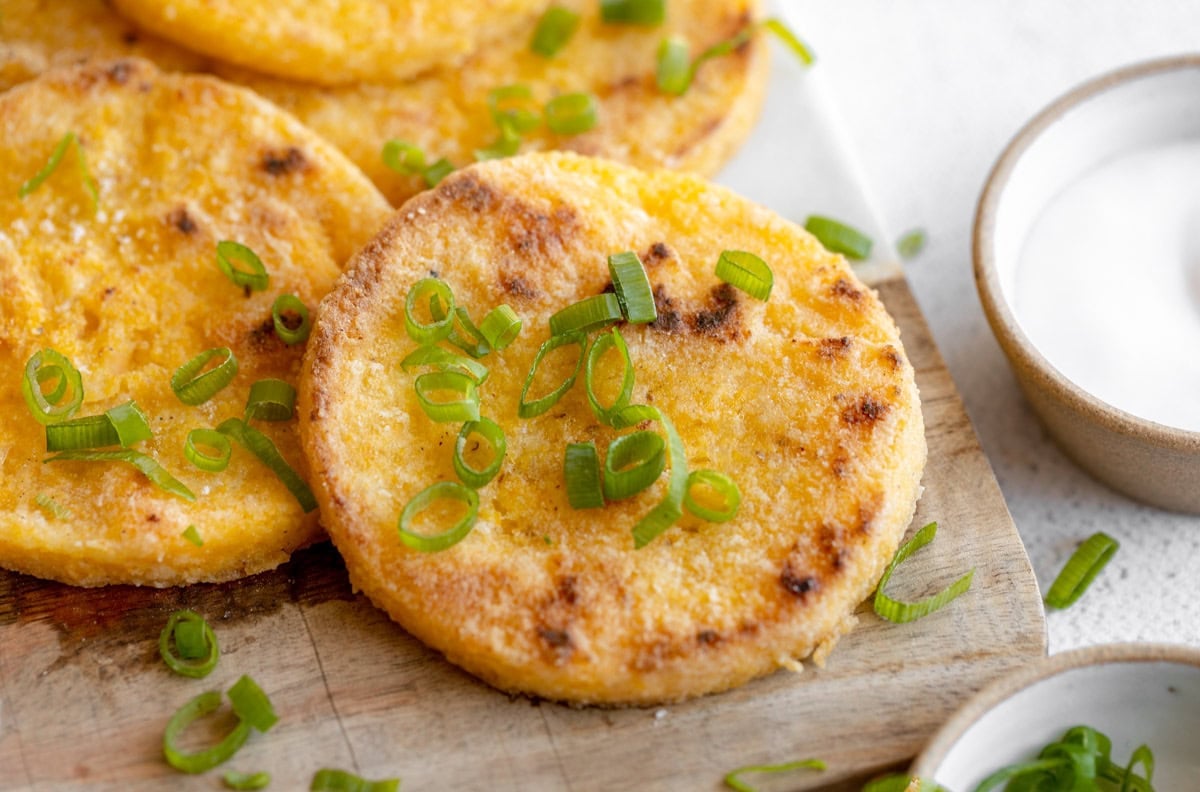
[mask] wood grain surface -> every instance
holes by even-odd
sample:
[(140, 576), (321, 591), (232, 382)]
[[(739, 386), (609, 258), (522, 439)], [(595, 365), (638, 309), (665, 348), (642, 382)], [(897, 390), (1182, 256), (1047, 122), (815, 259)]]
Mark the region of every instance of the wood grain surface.
[[(575, 709), (500, 693), (464, 674), (406, 634), (351, 590), (337, 554), (326, 544), (298, 553), (286, 567), (236, 583), (161, 590), (114, 587), (86, 591), (0, 571), (0, 790), (219, 790), (224, 769), (271, 772), (273, 790), (305, 789), (317, 768), (338, 766), (371, 777), (399, 776), (404, 790), (718, 790), (725, 772), (742, 765), (820, 756), (829, 769), (761, 780), (760, 790), (856, 788), (857, 779), (908, 760), (964, 700), (987, 683), (1045, 653), (1045, 622), (1034, 574), (961, 403), (905, 281), (898, 277), (876, 286), (898, 322), (921, 389), (929, 447), (924, 493), (913, 528), (935, 519), (941, 525), (936, 542), (911, 559), (892, 583), (896, 596), (918, 597), (935, 591), (969, 567), (977, 568), (972, 589), (948, 608), (914, 624), (893, 626), (861, 606), (858, 627), (839, 644), (823, 669), (806, 663), (802, 673), (780, 672), (733, 691), (661, 709)], [(271, 696), (282, 719), (268, 735), (254, 735), (232, 762), (200, 777), (180, 776), (161, 759), (161, 734), (169, 715), (203, 690), (226, 689), (244, 672), (253, 676)], [(190, 606), (211, 620), (223, 648), (219, 667), (207, 680), (191, 680), (168, 673), (157, 654), (156, 638), (169, 612)]]

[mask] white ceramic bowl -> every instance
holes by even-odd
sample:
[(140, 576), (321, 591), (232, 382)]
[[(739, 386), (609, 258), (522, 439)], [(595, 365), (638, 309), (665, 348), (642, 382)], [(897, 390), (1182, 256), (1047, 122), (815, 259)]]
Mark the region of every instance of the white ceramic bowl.
[(1200, 789), (1200, 649), (1160, 644), (1117, 644), (1056, 654), (993, 684), (972, 698), (936, 735), (912, 765), (912, 775), (935, 780), (953, 792), (972, 792), (986, 776), (1006, 765), (1036, 757), (1038, 751), (1074, 725), (1090, 725), (1113, 739), (1113, 761), (1126, 762), (1134, 749), (1145, 742), (1155, 755), (1154, 787), (1161, 792), (1188, 792)]

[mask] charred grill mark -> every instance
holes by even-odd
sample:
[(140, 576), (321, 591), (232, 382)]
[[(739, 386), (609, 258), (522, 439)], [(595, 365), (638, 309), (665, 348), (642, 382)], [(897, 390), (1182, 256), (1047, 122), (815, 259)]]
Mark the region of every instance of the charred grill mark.
[(903, 366), (903, 359), (897, 350), (893, 347), (889, 345), (884, 348), (882, 352), (882, 356), (889, 364), (893, 371), (898, 370)]
[(537, 631), (539, 637), (552, 648), (559, 649), (570, 646), (571, 642), (569, 634), (564, 630), (543, 627), (539, 627)]
[(262, 156), (262, 167), (269, 174), (273, 176), (281, 176), (306, 171), (310, 166), (308, 159), (302, 150), (294, 146), (290, 146), (285, 149), (269, 149)]
[(130, 76), (134, 69), (133, 64), (128, 61), (121, 60), (115, 63), (109, 68), (107, 73), (109, 78), (118, 85), (125, 85), (128, 81)]
[(648, 267), (656, 266), (672, 258), (673, 253), (669, 246), (662, 242), (657, 242), (650, 246), (642, 257), (643, 264)]
[(861, 301), (863, 297), (863, 292), (854, 286), (844, 278), (839, 278), (830, 289), (833, 296), (846, 299), (856, 303)]
[(196, 232), (198, 228), (196, 223), (189, 214), (185, 206), (181, 205), (172, 210), (166, 217), (166, 222), (184, 234), (190, 235)]
[(438, 192), (447, 200), (452, 203), (461, 203), (474, 212), (482, 212), (489, 209), (493, 204), (500, 200), (500, 195), (489, 185), (480, 181), (474, 173), (466, 172), (444, 181), (438, 188)]
[(255, 352), (262, 353), (278, 350), (286, 346), (278, 337), (275, 330), (273, 317), (268, 317), (265, 321), (250, 331), (247, 339), (249, 348)]
[(501, 286), (505, 292), (515, 297), (531, 300), (538, 296), (538, 292), (522, 277), (518, 275), (501, 275)]
[(136, 45), (139, 41), (139, 36), (137, 32), (132, 30), (128, 30), (122, 36), (122, 40), (124, 44), (131, 46)]
[(890, 410), (890, 405), (884, 402), (878, 401), (872, 396), (868, 394), (861, 397), (852, 404), (843, 409), (841, 415), (841, 420), (850, 425), (873, 425), (878, 421), (886, 417)]
[(515, 199), (508, 199), (502, 209), (503, 216), (511, 218), (509, 225), (511, 245), (522, 256), (537, 256), (543, 258), (558, 257), (566, 247), (571, 238), (578, 234), (578, 218), (574, 210), (567, 206), (559, 206), (549, 215)]
[(675, 302), (666, 292), (665, 288), (660, 284), (654, 288), (653, 293), (658, 318), (648, 326), (657, 330), (669, 333), (679, 332), (683, 327), (683, 321), (679, 312), (675, 307)]
[(787, 591), (803, 600), (807, 600), (809, 596), (818, 593), (820, 589), (820, 581), (814, 576), (806, 572), (796, 571), (790, 559), (784, 566), (780, 576), (781, 583)]
[(710, 294), (708, 307), (691, 315), (688, 321), (694, 332), (723, 340), (735, 340), (740, 334), (737, 320), (739, 312), (739, 302), (736, 290), (729, 284), (723, 283), (713, 288)]
[(830, 338), (821, 339), (819, 349), (819, 355), (824, 358), (831, 359), (842, 359), (846, 357), (853, 345), (852, 340), (848, 337)]
[(698, 632), (696, 638), (698, 644), (703, 647), (708, 647), (715, 646), (722, 642), (722, 637), (717, 631), (710, 629), (703, 629)]

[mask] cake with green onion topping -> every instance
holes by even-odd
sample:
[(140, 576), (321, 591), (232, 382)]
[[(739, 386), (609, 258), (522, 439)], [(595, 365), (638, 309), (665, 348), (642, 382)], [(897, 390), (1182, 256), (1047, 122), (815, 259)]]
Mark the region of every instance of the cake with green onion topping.
[(691, 175), (645, 171), (569, 154), (532, 154), (466, 168), (403, 206), (323, 302), (305, 358), (298, 405), (301, 435), (323, 521), (349, 569), (351, 581), (400, 625), (459, 665), (501, 689), (577, 703), (648, 705), (722, 690), (828, 650), (852, 626), (854, 609), (872, 592), (914, 514), (926, 452), (918, 391), (896, 327), (876, 295), (808, 233), (749, 201)]
[(303, 352), (303, 313), (316, 307), (352, 253), (377, 231), (390, 209), (368, 179), (331, 146), (259, 96), (208, 77), (165, 74), (143, 60), (123, 60), (47, 73), (0, 95), (0, 410), (0, 566), (77, 585), (128, 583), (160, 586), (235, 578), (278, 566), (295, 549), (321, 538), (289, 402)]

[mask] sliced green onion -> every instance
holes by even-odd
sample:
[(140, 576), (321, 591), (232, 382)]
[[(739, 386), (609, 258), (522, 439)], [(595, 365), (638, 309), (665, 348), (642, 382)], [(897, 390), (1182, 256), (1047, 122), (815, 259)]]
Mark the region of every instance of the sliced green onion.
[(61, 451), (94, 448), (116, 445), (119, 440), (114, 427), (106, 415), (98, 415), (84, 417), (47, 425), (45, 429), (47, 451)]
[(260, 790), (269, 786), (271, 779), (270, 773), (263, 771), (252, 773), (244, 773), (233, 771), (228, 771), (222, 775), (223, 784), (229, 789), (238, 790)]
[[(215, 634), (205, 619), (193, 610), (177, 610), (170, 614), (166, 625), (160, 633), (158, 644), (160, 655), (167, 666), (176, 673), (191, 678), (204, 678), (217, 666), (219, 658), (219, 648)], [(173, 642), (179, 653), (179, 658), (170, 651)]]
[(613, 24), (628, 24), (652, 26), (661, 25), (666, 19), (666, 0), (601, 0), (600, 4), (601, 18), (604, 23)]
[[(520, 103), (530, 103), (534, 100), (532, 90), (527, 84), (513, 84), (494, 89), (488, 93), (486, 101), (492, 118), (502, 132), (509, 131), (518, 137), (537, 128), (542, 122), (541, 114), (526, 107), (521, 107)], [(518, 106), (504, 106), (507, 104), (515, 104)]]
[[(460, 306), (455, 308), (456, 323), (447, 339), (450, 343), (475, 358), (480, 358), (485, 356), (491, 351), (491, 347), (480, 330), (472, 321), (466, 309)], [(462, 333), (458, 332), (461, 325)]]
[(317, 508), (317, 503), (309, 486), (284, 459), (273, 442), (265, 435), (236, 418), (229, 418), (217, 427), (217, 431), (230, 437), (247, 449), (272, 471), (298, 501), (305, 513), (311, 512)]
[(628, 498), (650, 487), (662, 473), (666, 464), (665, 443), (658, 433), (646, 429), (617, 437), (609, 444), (604, 465), (603, 489), (606, 500), (610, 501)]
[(63, 520), (68, 520), (73, 518), (73, 512), (60, 504), (52, 497), (44, 493), (39, 493), (34, 499), (36, 504), (50, 515), (56, 519)]
[(185, 530), (182, 535), (187, 541), (197, 547), (203, 547), (203, 540), (198, 531), (195, 525), (189, 525)]
[(1090, 537), (1078, 547), (1054, 581), (1045, 597), (1046, 604), (1052, 608), (1063, 609), (1070, 607), (1084, 594), (1100, 571), (1104, 568), (1119, 549), (1119, 543), (1103, 532), (1098, 532)]
[(279, 719), (269, 698), (257, 683), (247, 675), (242, 675), (227, 692), (234, 711), (240, 719), (259, 732), (268, 732)]
[(893, 623), (907, 623), (928, 615), (940, 609), (963, 593), (970, 587), (974, 572), (973, 568), (954, 582), (934, 595), (912, 603), (900, 602), (886, 595), (884, 591), (896, 567), (918, 550), (933, 541), (936, 535), (937, 523), (931, 522), (918, 531), (912, 538), (903, 544), (887, 567), (876, 589), (873, 606), (877, 615)]
[(265, 378), (252, 384), (245, 409), (245, 420), (282, 421), (288, 420), (293, 416), (295, 402), (297, 394), (295, 388), (285, 381), (273, 378)]
[[(272, 315), (274, 327), (277, 335), (288, 345), (294, 345), (305, 341), (310, 334), (312, 325), (309, 311), (303, 302), (293, 294), (282, 294), (275, 299), (272, 308)], [(296, 328), (289, 327), (284, 315), (287, 311), (296, 314), (301, 321)]]
[(422, 176), (428, 187), (435, 187), (447, 176), (455, 170), (454, 166), (448, 159), (443, 157), (436, 161), (423, 171)]
[[(266, 290), (269, 285), (269, 275), (262, 261), (256, 253), (246, 245), (230, 240), (218, 241), (216, 248), (217, 263), (223, 274), (235, 285), (258, 291)], [(243, 269), (239, 269), (236, 265), (242, 265)]]
[[(45, 348), (36, 353), (27, 361), (22, 382), (22, 392), (27, 405), (36, 420), (45, 426), (66, 420), (77, 412), (82, 403), (84, 394), (81, 375), (67, 358), (51, 348)], [(47, 393), (43, 391), (42, 384), (53, 379), (56, 385)]]
[(401, 368), (406, 371), (411, 371), (414, 367), (427, 366), (439, 371), (450, 369), (457, 369), (470, 376), (480, 385), (489, 377), (489, 370), (486, 366), (468, 357), (456, 354), (436, 346), (428, 345), (419, 348), (405, 357), (400, 364)]
[[(436, 278), (424, 278), (413, 285), (407, 293), (405, 308), (405, 325), (407, 334), (419, 344), (432, 344), (446, 338), (453, 328), (453, 316), (454, 298), (449, 286), (444, 282)], [(432, 320), (428, 323), (422, 323), (416, 315), (416, 307), (428, 298)], [(449, 308), (440, 312), (434, 310), (434, 306), (439, 306), (444, 302)]]
[[(688, 490), (684, 500), (684, 507), (697, 517), (712, 522), (725, 522), (731, 520), (736, 514), (741, 502), (741, 494), (736, 484), (728, 475), (714, 470), (703, 469), (690, 472), (687, 484)], [(699, 503), (692, 496), (691, 491), (694, 486), (708, 486), (722, 498), (725, 505), (723, 509), (713, 509)]]
[(250, 734), (251, 726), (241, 720), (221, 742), (209, 749), (188, 754), (178, 748), (179, 737), (192, 722), (217, 710), (223, 700), (219, 691), (210, 691), (194, 697), (173, 714), (166, 727), (163, 737), (163, 751), (165, 759), (172, 767), (189, 774), (203, 773), (230, 759), (242, 746)]
[(310, 787), (310, 792), (398, 792), (400, 785), (400, 779), (385, 779), (377, 781), (370, 781), (343, 770), (326, 768), (320, 770), (314, 775)]
[(612, 426), (619, 429), (632, 427), (644, 421), (658, 421), (666, 434), (671, 470), (667, 491), (662, 501), (638, 522), (632, 530), (636, 550), (644, 547), (675, 523), (682, 515), (683, 503), (687, 493), (688, 471), (685, 451), (682, 440), (672, 422), (656, 407), (649, 405), (631, 405), (613, 414)]
[(726, 786), (738, 792), (755, 792), (755, 788), (739, 777), (745, 774), (750, 773), (783, 773), (802, 769), (806, 769), (822, 771), (826, 769), (826, 763), (818, 759), (806, 759), (787, 763), (768, 765), (753, 765), (738, 768), (726, 774), (723, 780)]
[(491, 145), (485, 148), (475, 150), (474, 155), (477, 161), (485, 161), (510, 157), (518, 153), (522, 140), (522, 138), (514, 131), (506, 126), (501, 128), (501, 134)]
[(659, 90), (663, 93), (676, 96), (684, 94), (692, 82), (692, 68), (688, 43), (683, 37), (671, 36), (662, 40), (657, 52), (656, 82)]
[(612, 324), (619, 321), (623, 318), (620, 302), (616, 294), (605, 293), (589, 297), (563, 308), (549, 318), (550, 335), (555, 336), (573, 332), (586, 333)]
[(552, 58), (567, 44), (578, 28), (580, 17), (576, 12), (564, 7), (556, 5), (547, 9), (539, 20), (530, 43), (531, 51), (546, 58)]
[(133, 400), (107, 410), (105, 414), (112, 424), (119, 439), (119, 444), (126, 448), (136, 443), (153, 437), (153, 433), (144, 413)]
[(912, 777), (906, 774), (892, 774), (869, 782), (863, 787), (862, 792), (908, 792), (915, 781), (916, 786), (913, 792), (948, 792), (944, 787), (926, 779)]
[(98, 206), (99, 198), (98, 187), (87, 166), (85, 151), (74, 132), (67, 132), (59, 141), (46, 163), (35, 175), (21, 185), (18, 191), (18, 197), (23, 199), (39, 187), (56, 171), (69, 148), (74, 143), (78, 160), (80, 173), (84, 186), (92, 200), (93, 208)]
[[(185, 441), (184, 450), (185, 457), (198, 468), (207, 472), (221, 472), (227, 468), (231, 455), (231, 446), (227, 436), (215, 430), (203, 428), (199, 428), (190, 431)], [(216, 454), (208, 454), (197, 446), (206, 447), (214, 450)]]
[(76, 151), (80, 177), (83, 183), (85, 189), (88, 193), (92, 203), (93, 211), (99, 208), (99, 191), (98, 186), (90, 171), (87, 163), (86, 152), (81, 143), (76, 140)]
[[(574, 384), (584, 360), (584, 345), (587, 337), (580, 331), (554, 335), (541, 345), (534, 359), (521, 392), (518, 413), (521, 418), (532, 418), (549, 410)], [(566, 380), (548, 394), (532, 401), (527, 400), (529, 391), (533, 384), (540, 364), (544, 357), (553, 350), (571, 344), (579, 344), (580, 351), (573, 370)]]
[[(585, 383), (586, 395), (593, 412), (602, 423), (610, 424), (612, 413), (629, 405), (635, 381), (634, 369), (627, 346), (618, 329), (614, 327), (611, 332), (598, 335), (588, 350), (585, 368)], [(622, 384), (619, 392), (612, 404), (606, 407), (600, 402), (595, 389), (595, 370), (604, 354), (614, 347), (622, 359)]]
[(120, 461), (134, 466), (160, 489), (189, 501), (195, 501), (195, 496), (186, 486), (176, 479), (151, 457), (136, 451), (127, 450), (97, 451), (80, 450), (76, 451), (65, 451), (44, 460), (44, 463), (64, 461), (80, 461), (97, 462)]
[(923, 249), (926, 243), (926, 237), (925, 232), (921, 229), (914, 229), (907, 232), (898, 239), (896, 243), (896, 248), (899, 255), (904, 259), (910, 259), (916, 257)]
[[(479, 407), (480, 400), (476, 382), (470, 375), (448, 370), (423, 373), (416, 378), (414, 385), (419, 403), (426, 415), (436, 422), (476, 421), (480, 418)], [(431, 396), (435, 393), (455, 393), (459, 398), (448, 400), (436, 400)]]
[(589, 131), (597, 125), (599, 118), (599, 108), (597, 100), (593, 94), (585, 92), (575, 92), (561, 95), (551, 100), (545, 107), (545, 119), (547, 127), (557, 135), (576, 135)]
[[(457, 436), (453, 458), (453, 466), (460, 479), (470, 488), (479, 489), (491, 481), (498, 473), (501, 468), (507, 447), (505, 435), (500, 426), (485, 417), (465, 423)], [(492, 459), (488, 465), (481, 469), (474, 468), (467, 463), (464, 456), (468, 439), (473, 434), (483, 437), (491, 447)]]
[(599, 508), (605, 505), (604, 493), (601, 481), (600, 464), (596, 447), (593, 441), (582, 443), (569, 443), (566, 447), (564, 458), (564, 474), (568, 500), (572, 508), (577, 509)]
[(855, 228), (834, 219), (817, 215), (811, 215), (806, 220), (804, 228), (819, 240), (825, 248), (832, 252), (839, 253), (853, 260), (864, 260), (870, 257), (873, 244), (871, 238)]
[(511, 307), (505, 303), (492, 309), (479, 324), (478, 329), (480, 333), (491, 348), (498, 351), (502, 350), (511, 344), (518, 336), (522, 327), (522, 321)]
[(726, 250), (721, 253), (716, 266), (716, 276), (723, 281), (745, 292), (756, 299), (768, 300), (773, 287), (773, 272), (764, 260), (755, 254), (743, 251)]
[[(1123, 792), (1153, 792), (1152, 779), (1154, 764), (1153, 754), (1145, 744), (1135, 749), (1128, 764), (1123, 767), (1111, 759), (1112, 742), (1106, 735), (1088, 726), (1077, 726), (1070, 729), (1058, 740), (1043, 747), (1035, 759), (1006, 766), (988, 776), (975, 788), (975, 792), (986, 792), (1001, 786), (1010, 790), (1078, 790), (1119, 789)], [(1146, 775), (1139, 775), (1133, 770), (1138, 763), (1142, 765)]]
[[(398, 527), (401, 542), (408, 547), (423, 552), (435, 552), (444, 550), (456, 544), (469, 534), (478, 515), (479, 497), (476, 491), (457, 482), (442, 481), (434, 484), (419, 493), (405, 506), (400, 515)], [(467, 504), (468, 510), (465, 516), (444, 532), (430, 535), (414, 533), (409, 528), (415, 516), (435, 501), (442, 498), (461, 501)]]
[(383, 162), (388, 168), (401, 175), (415, 175), (423, 173), (426, 167), (426, 158), (424, 152), (416, 145), (406, 141), (393, 139), (385, 142), (381, 154)]
[(625, 319), (634, 324), (654, 322), (657, 318), (657, 312), (654, 297), (644, 265), (635, 253), (627, 251), (609, 256), (608, 261), (609, 269), (616, 295)]
[[(194, 406), (206, 402), (232, 381), (238, 370), (238, 364), (235, 356), (228, 347), (210, 349), (201, 353), (177, 369), (171, 380), (171, 388), (179, 400), (185, 404)], [(207, 363), (218, 356), (225, 358), (211, 370), (200, 373)]]
[(789, 48), (804, 65), (811, 66), (815, 61), (815, 53), (789, 28), (780, 20), (776, 18), (769, 18), (760, 23), (761, 27), (776, 36), (776, 38)]

